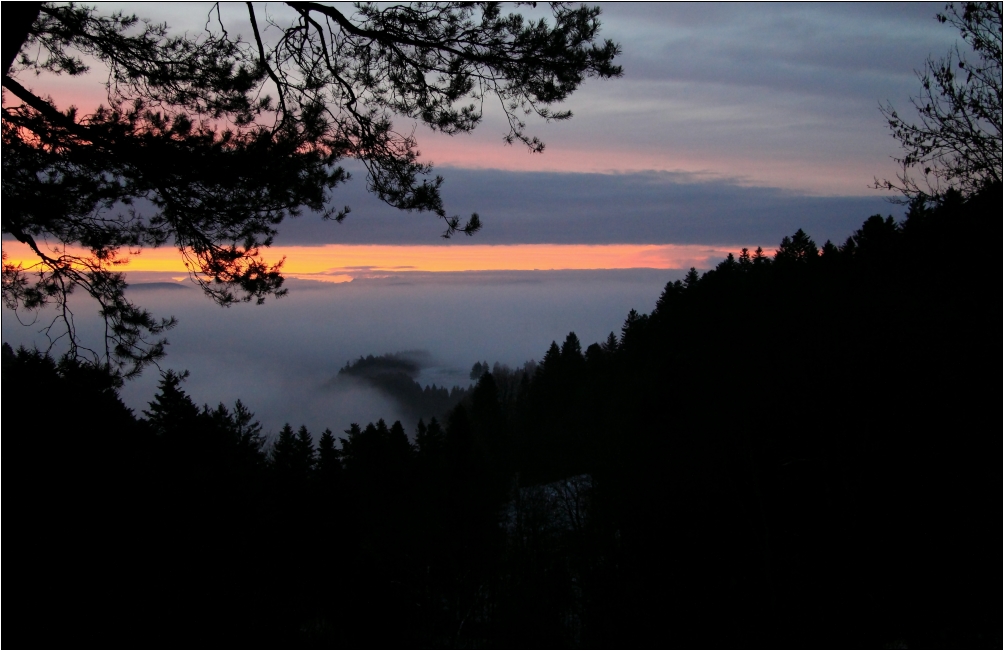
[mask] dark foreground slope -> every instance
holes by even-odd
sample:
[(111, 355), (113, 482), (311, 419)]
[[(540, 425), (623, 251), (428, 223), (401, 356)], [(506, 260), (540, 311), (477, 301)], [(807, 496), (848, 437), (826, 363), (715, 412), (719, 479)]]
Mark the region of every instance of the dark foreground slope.
[(999, 190), (961, 206), (952, 199), (936, 210), (915, 209), (903, 226), (873, 216), (841, 247), (827, 246), (820, 252), (800, 233), (784, 241), (772, 262), (754, 257), (728, 260), (699, 280), (668, 287), (651, 316), (631, 319), (609, 370), (583, 374), (586, 396), (578, 409), (582, 426), (552, 429), (570, 438), (583, 431), (602, 500), (604, 522), (620, 534), (614, 583), (621, 594), (599, 610), (614, 614), (603, 634), (611, 645), (625, 629), (654, 632), (666, 625), (693, 645), (875, 646), (901, 640), (912, 646), (979, 646), (999, 643), (997, 598), (988, 604), (984, 590), (1000, 541), (998, 379), (990, 367), (1001, 323), (996, 307), (999, 265), (973, 247), (975, 234), (989, 232), (1002, 206)]
[(3, 426), (6, 481), (4, 617), (8, 646), (352, 646), (881, 647), (1001, 647), (997, 573), (1001, 531), (998, 355), (1000, 262), (982, 251), (987, 233), (996, 241), (1002, 198), (997, 186), (968, 201), (949, 196), (936, 206), (914, 206), (904, 224), (873, 216), (843, 245), (817, 247), (802, 231), (786, 239), (773, 257), (750, 252), (666, 288), (651, 315), (630, 314), (621, 334), (583, 349), (574, 334), (549, 349), (535, 370), (495, 367), (444, 421), (420, 422), (410, 442), (401, 423), (349, 427), (341, 440), (287, 427), (268, 446), (244, 405), (198, 409), (170, 373), (141, 419), (126, 410), (101, 372), (4, 347)]

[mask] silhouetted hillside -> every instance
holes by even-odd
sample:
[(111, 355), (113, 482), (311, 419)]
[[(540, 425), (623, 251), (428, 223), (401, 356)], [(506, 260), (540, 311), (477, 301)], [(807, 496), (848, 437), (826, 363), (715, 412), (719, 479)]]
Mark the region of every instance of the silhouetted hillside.
[(422, 387), (415, 379), (423, 368), (428, 365), (428, 354), (423, 351), (408, 351), (378, 356), (369, 355), (349, 363), (338, 371), (338, 377), (354, 378), (376, 389), (396, 401), (410, 422), (414, 422), (421, 418), (442, 417), (469, 393), (469, 389), (455, 386), (451, 389), (434, 385)]
[[(585, 348), (573, 332), (522, 369), (476, 363), (477, 383), (441, 418), (417, 419), (412, 444), (403, 423), (351, 424), (342, 435), (285, 426), (269, 447), (246, 406), (198, 408), (184, 392), (182, 376), (168, 372), (142, 418), (124, 408), (105, 372), (28, 351), (3, 350), (3, 425), (8, 463), (18, 462), (19, 484), (8, 497), (6, 555), (19, 561), (7, 584), (20, 598), (4, 606), (12, 646), (201, 646), (562, 647), (1001, 647), (999, 600), (984, 589), (1001, 547), (1000, 455), (996, 384), (984, 378), (1001, 327), (994, 311), (999, 264), (977, 246), (1001, 213), (999, 184), (965, 201), (950, 193), (934, 204), (914, 203), (904, 223), (873, 215), (842, 244), (817, 244), (802, 230), (784, 239), (774, 254), (745, 250), (710, 271), (668, 284), (648, 315), (631, 310), (620, 333)], [(391, 354), (349, 363), (339, 376), (367, 382), (423, 410), (461, 396), (424, 390), (414, 381), (419, 361)]]

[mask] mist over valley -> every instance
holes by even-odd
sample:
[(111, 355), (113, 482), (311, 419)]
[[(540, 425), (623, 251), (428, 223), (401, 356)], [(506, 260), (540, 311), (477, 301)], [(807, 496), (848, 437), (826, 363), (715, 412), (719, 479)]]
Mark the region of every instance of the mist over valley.
[[(514, 368), (542, 357), (552, 341), (560, 342), (573, 330), (586, 345), (618, 332), (629, 310), (650, 311), (666, 283), (683, 277), (685, 270), (620, 270), (454, 273), (401, 273), (383, 278), (358, 278), (348, 283), (326, 283), (289, 279), (289, 294), (261, 305), (239, 304), (221, 310), (187, 280), (173, 281), (170, 274), (144, 273), (128, 291), (157, 317), (176, 316), (179, 324), (166, 334), (170, 343), (160, 368), (191, 373), (183, 386), (197, 404), (233, 404), (238, 398), (253, 411), (267, 432), (275, 433), (285, 422), (319, 433), (327, 427), (339, 433), (353, 423), (399, 419), (411, 435), (418, 417), (403, 395), (359, 376), (338, 371), (361, 358), (411, 351), (406, 376), (423, 387), (468, 388), (472, 364), (480, 361), (499, 362)], [(138, 416), (147, 408), (161, 376), (154, 367), (122, 387), (121, 398)], [(40, 314), (34, 327), (22, 327), (11, 311), (4, 308), (3, 340), (14, 346), (48, 345), (38, 331), (46, 316)], [(82, 296), (77, 317), (78, 328), (92, 341), (98, 341), (101, 323)]]

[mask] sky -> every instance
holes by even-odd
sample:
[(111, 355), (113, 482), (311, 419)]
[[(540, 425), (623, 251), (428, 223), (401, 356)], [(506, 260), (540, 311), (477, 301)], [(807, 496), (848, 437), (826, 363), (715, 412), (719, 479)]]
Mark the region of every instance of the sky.
[[(488, 102), (484, 122), (471, 134), (448, 137), (404, 119), (394, 123), (399, 132), (414, 130), (423, 156), (443, 177), (447, 211), (462, 215), (478, 212), (486, 223), (479, 242), (689, 242), (734, 244), (760, 238), (769, 245), (785, 233), (782, 214), (805, 213), (807, 222), (828, 237), (845, 235), (854, 222), (841, 216), (864, 209), (889, 212), (883, 193), (869, 188), (876, 177), (892, 177), (898, 169), (892, 158), (899, 151), (877, 107), (888, 101), (904, 112), (921, 87), (915, 73), (929, 56), (942, 56), (958, 39), (954, 29), (935, 21), (940, 3), (723, 4), (618, 3), (603, 5), (601, 36), (620, 43), (623, 78), (587, 81), (559, 108), (572, 110), (573, 119), (549, 124), (528, 120), (530, 131), (546, 142), (545, 152), (536, 155), (501, 141), (507, 130), (495, 105)], [(394, 215), (394, 210), (366, 197), (364, 175), (349, 162), (355, 178), (335, 193), (335, 205), (350, 204), (354, 211), (341, 226), (303, 219), (287, 226), (289, 242), (430, 243), (440, 234), (439, 221), (427, 214)], [(205, 3), (104, 3), (102, 8), (130, 11), (188, 33), (201, 33), (212, 5)], [(85, 79), (28, 79), (38, 90), (50, 93), (59, 105), (93, 106), (103, 100), (102, 76)], [(248, 30), (243, 4), (223, 4), (221, 16), (232, 33)], [(257, 11), (263, 26), (267, 16), (282, 25), (291, 20), (290, 10), (279, 3), (259, 3)], [(265, 28), (266, 40), (276, 28)]]
[[(259, 308), (219, 310), (190, 287), (179, 295), (166, 290), (136, 291), (144, 307), (180, 317), (164, 367), (192, 369), (188, 387), (200, 402), (232, 401), (240, 389), (262, 401), (258, 412), (269, 429), (291, 416), (289, 396), (310, 395), (349, 358), (408, 349), (427, 349), (444, 378), (462, 379), (478, 358), (518, 365), (577, 327), (585, 344), (619, 327), (629, 308), (650, 311), (662, 286), (692, 266), (705, 270), (742, 245), (772, 251), (783, 236), (802, 228), (820, 244), (828, 239), (840, 243), (871, 214), (902, 216), (902, 208), (869, 185), (895, 174), (897, 147), (878, 108), (888, 101), (904, 114), (921, 87), (915, 73), (929, 56), (941, 57), (958, 41), (956, 32), (935, 20), (940, 3), (724, 4), (626, 3), (603, 5), (601, 36), (620, 43), (623, 78), (587, 81), (562, 107), (573, 111), (573, 119), (549, 124), (529, 122), (529, 131), (547, 143), (542, 155), (502, 144), (506, 129), (500, 113), (489, 108), (476, 132), (450, 138), (403, 120), (394, 124), (401, 132), (414, 128), (423, 159), (444, 177), (443, 196), (449, 214), (479, 213), (485, 225), (476, 236), (441, 240), (442, 222), (429, 214), (399, 213), (366, 194), (364, 171), (348, 160), (353, 179), (335, 191), (333, 204), (353, 207), (344, 223), (325, 222), (308, 214), (283, 224), (269, 259), (283, 259), (292, 279), (291, 296)], [(101, 10), (122, 9), (193, 33), (202, 29), (211, 5), (105, 3)], [(99, 79), (36, 79), (21, 82), (53, 97), (58, 106), (93, 106), (104, 98)], [(185, 281), (179, 257), (168, 248), (135, 256), (127, 269), (131, 283)], [(368, 418), (391, 405), (355, 397), (337, 407), (304, 407), (316, 429), (324, 419)], [(38, 337), (36, 329), (23, 327), (4, 309), (3, 341), (28, 343)], [(137, 410), (147, 401), (157, 374), (149, 373), (123, 393)], [(253, 388), (241, 360), (255, 358), (255, 378), (299, 377), (302, 381)], [(247, 28), (243, 5), (223, 4), (222, 19), (235, 33)], [(290, 14), (283, 5), (260, 3), (257, 11), (281, 24)], [(278, 323), (303, 336), (276, 341)], [(16, 259), (18, 247), (5, 236), (3, 250)], [(324, 362), (316, 372), (303, 357)], [(355, 412), (347, 405), (375, 404)], [(236, 330), (251, 343), (237, 343)]]

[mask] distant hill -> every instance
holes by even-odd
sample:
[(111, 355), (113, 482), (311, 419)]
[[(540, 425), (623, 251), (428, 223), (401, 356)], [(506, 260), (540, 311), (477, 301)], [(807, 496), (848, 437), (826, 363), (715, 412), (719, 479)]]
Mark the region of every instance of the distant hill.
[(192, 289), (187, 285), (182, 283), (172, 282), (149, 282), (145, 283), (131, 283), (128, 287), (129, 290), (138, 290), (142, 291), (147, 290), (187, 290)]
[(378, 390), (398, 403), (408, 422), (415, 422), (420, 418), (442, 418), (470, 392), (470, 388), (455, 386), (451, 389), (434, 385), (422, 387), (415, 379), (428, 361), (429, 354), (424, 351), (405, 351), (378, 356), (369, 355), (348, 363), (339, 371), (335, 382), (351, 378), (362, 382)]

